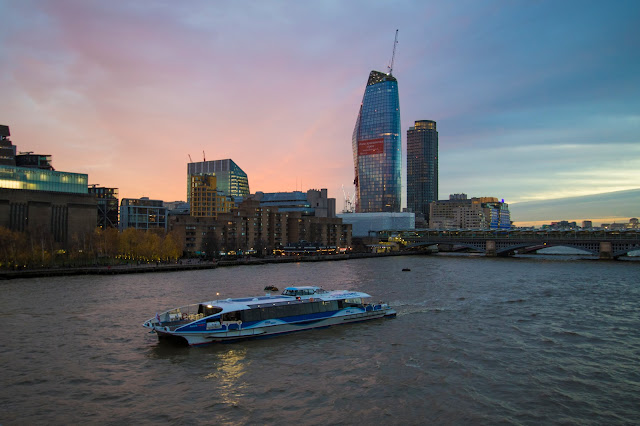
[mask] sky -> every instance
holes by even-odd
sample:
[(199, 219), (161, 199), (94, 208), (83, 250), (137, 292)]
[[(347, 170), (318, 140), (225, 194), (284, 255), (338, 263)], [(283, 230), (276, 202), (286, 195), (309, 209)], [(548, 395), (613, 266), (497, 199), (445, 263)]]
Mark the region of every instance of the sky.
[(395, 30), (399, 30), (393, 73), (399, 84), (403, 153), (406, 147), (406, 131), (417, 120), (436, 120), (439, 134), (439, 199), (454, 193), (496, 197), (512, 203), (640, 189), (640, 1), (396, 1), (215, 1), (211, 0), (106, 2), (102, 0), (0, 0), (0, 124), (10, 125), (12, 141), (18, 150), (52, 155), (55, 170), (89, 174), (89, 184), (119, 188), (120, 198), (148, 197), (167, 201), (186, 200), (187, 162), (231, 158), (248, 174), (251, 193), (327, 188), (341, 210), (345, 196), (354, 192), (351, 136), (370, 70), (386, 71), (393, 52)]

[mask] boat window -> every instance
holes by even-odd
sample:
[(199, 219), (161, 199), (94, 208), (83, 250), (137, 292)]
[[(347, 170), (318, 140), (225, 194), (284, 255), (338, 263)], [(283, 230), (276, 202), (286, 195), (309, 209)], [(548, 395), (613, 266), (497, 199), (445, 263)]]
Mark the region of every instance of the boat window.
[(198, 314), (203, 314), (204, 316), (208, 316), (216, 314), (222, 311), (222, 308), (216, 306), (206, 305), (200, 304), (198, 308)]
[[(259, 308), (251, 309), (238, 312), (243, 322), (254, 322), (277, 318), (282, 318), (294, 316), (311, 315), (309, 314), (334, 311), (338, 310), (338, 301), (317, 301), (319, 302), (299, 303), (294, 303), (282, 305)], [(225, 316), (223, 320), (227, 320)]]
[(236, 311), (232, 311), (234, 312), (229, 312), (222, 315), (222, 320), (225, 321), (237, 321), (241, 319), (241, 317), (240, 312)]

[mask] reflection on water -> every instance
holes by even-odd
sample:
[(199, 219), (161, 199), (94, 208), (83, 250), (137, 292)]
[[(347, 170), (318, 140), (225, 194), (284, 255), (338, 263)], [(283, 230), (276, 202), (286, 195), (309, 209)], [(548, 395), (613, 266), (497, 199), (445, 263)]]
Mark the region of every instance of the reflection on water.
[(246, 348), (241, 347), (238, 349), (231, 349), (221, 352), (216, 352), (213, 364), (210, 367), (212, 371), (205, 375), (205, 379), (210, 380), (213, 385), (212, 393), (220, 403), (232, 406), (237, 406), (240, 400), (244, 395), (243, 391), (246, 385), (241, 380), (246, 372), (245, 356), (247, 352)]

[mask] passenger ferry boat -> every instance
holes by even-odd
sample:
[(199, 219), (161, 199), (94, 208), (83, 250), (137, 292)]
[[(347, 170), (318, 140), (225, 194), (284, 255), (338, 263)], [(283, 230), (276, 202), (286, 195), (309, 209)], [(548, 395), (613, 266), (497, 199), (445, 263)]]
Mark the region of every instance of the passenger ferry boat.
[(387, 317), (395, 317), (397, 312), (384, 303), (371, 303), (369, 294), (361, 292), (342, 290), (328, 291), (316, 286), (298, 286), (285, 288), (282, 294), (208, 301), (172, 309), (156, 315), (142, 325), (156, 333), (160, 339), (174, 339), (192, 345), (201, 345), (216, 342), (226, 342), (273, 335)]

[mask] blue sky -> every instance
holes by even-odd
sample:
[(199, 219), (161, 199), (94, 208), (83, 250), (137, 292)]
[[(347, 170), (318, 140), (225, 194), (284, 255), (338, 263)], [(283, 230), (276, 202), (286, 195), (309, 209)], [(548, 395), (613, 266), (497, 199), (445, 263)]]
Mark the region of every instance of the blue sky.
[(440, 199), (461, 191), (471, 196), (496, 196), (510, 203), (640, 188), (640, 2), (548, 1), (313, 1), (184, 1), (0, 1), (0, 57), (4, 58), (0, 73), (0, 123), (9, 125), (18, 150), (51, 154), (57, 170), (88, 173), (90, 182), (120, 188), (121, 197), (149, 197), (171, 201), (186, 198), (186, 166), (189, 154), (195, 160), (231, 158), (248, 173), (252, 193), (326, 187), (342, 207), (342, 186), (353, 192), (351, 136), (369, 72), (373, 69), (384, 71), (391, 57), (395, 29), (400, 29), (394, 71), (399, 83), (403, 146), (408, 128), (417, 120), (436, 119), (439, 133)]

